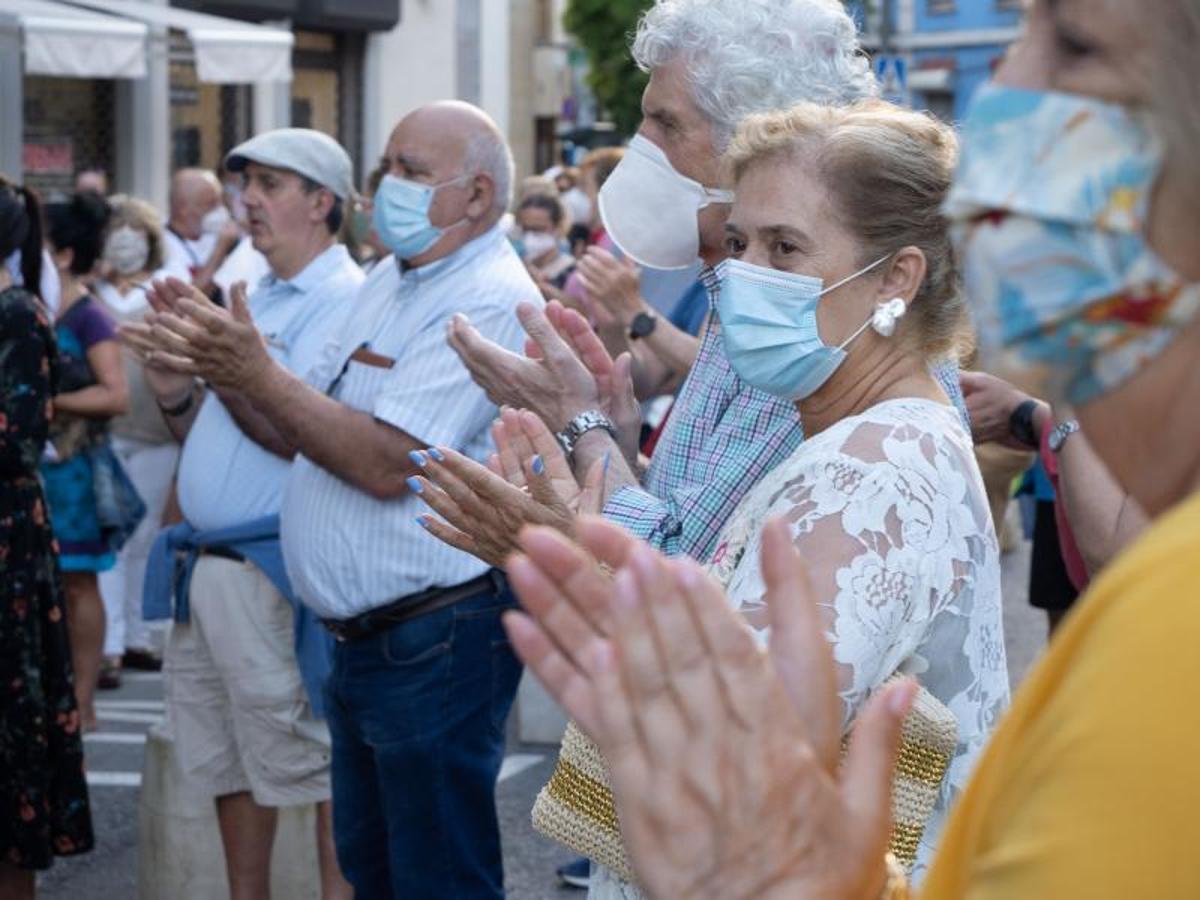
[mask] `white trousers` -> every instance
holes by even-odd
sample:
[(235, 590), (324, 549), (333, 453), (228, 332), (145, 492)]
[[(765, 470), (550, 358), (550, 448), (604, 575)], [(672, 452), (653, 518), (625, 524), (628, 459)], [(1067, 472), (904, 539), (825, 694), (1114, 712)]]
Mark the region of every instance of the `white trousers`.
[(104, 652), (106, 656), (120, 656), (127, 649), (144, 649), (152, 646), (142, 615), (143, 585), (149, 552), (161, 527), (161, 521), (179, 456), (179, 446), (175, 444), (149, 444), (115, 436), (112, 440), (114, 450), (146, 506), (146, 515), (119, 553), (114, 569), (99, 574), (99, 584), (107, 620)]

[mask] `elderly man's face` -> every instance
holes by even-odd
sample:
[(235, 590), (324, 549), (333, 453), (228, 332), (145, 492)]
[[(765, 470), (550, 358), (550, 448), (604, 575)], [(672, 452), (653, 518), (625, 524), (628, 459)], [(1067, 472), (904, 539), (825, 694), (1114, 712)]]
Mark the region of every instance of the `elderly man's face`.
[[(683, 60), (677, 58), (664, 65), (653, 69), (642, 99), (643, 119), (638, 133), (662, 149), (677, 172), (709, 187), (718, 186), (720, 156), (715, 145), (712, 126), (694, 103)], [(703, 208), (697, 216), (701, 247), (707, 259), (714, 254), (720, 254), (724, 239), (724, 223), (730, 208), (725, 205), (716, 204)]]
[(391, 135), (384, 154), (388, 174), (427, 185), (444, 185), (434, 193), (429, 212), (430, 223), (436, 227), (444, 228), (461, 220), (466, 214), (466, 209), (472, 194), (470, 178), (447, 184), (463, 174), (464, 144), (449, 128), (445, 130), (423, 127), (421, 117), (413, 115), (403, 119)]
[(302, 178), (294, 172), (249, 162), (243, 174), (242, 200), (245, 206), (249, 232), (253, 244), (273, 265), (281, 252), (285, 255), (297, 246), (310, 246), (315, 234), (328, 234), (325, 219), (333, 205), (332, 195), (327, 189), (307, 190)]

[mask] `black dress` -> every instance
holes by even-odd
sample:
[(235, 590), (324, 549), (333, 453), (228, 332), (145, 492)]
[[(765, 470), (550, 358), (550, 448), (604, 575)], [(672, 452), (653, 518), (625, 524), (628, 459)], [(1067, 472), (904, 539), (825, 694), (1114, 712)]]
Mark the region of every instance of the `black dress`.
[(47, 435), (56, 371), (55, 336), (32, 294), (20, 288), (0, 290), (0, 860), (23, 868), (40, 869), (50, 866), (53, 856), (80, 853), (93, 848), (93, 835), (84, 769), (79, 716), (75, 701), (63, 587), (55, 545), (37, 472)]

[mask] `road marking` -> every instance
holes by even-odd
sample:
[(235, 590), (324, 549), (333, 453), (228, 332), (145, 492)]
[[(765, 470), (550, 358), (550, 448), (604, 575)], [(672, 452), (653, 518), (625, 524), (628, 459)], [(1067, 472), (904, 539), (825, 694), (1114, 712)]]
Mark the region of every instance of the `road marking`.
[(134, 711), (110, 711), (98, 708), (98, 718), (102, 721), (153, 725), (163, 720), (163, 716), (157, 713)]
[(94, 743), (125, 744), (133, 744), (144, 745), (146, 741), (146, 734), (138, 732), (91, 732), (84, 734), (84, 741)]
[(140, 787), (142, 779), (141, 772), (94, 772), (88, 771), (87, 776), (87, 782), (89, 786), (121, 787)]
[(505, 757), (498, 778), (498, 782), (502, 782), (539, 763), (544, 759), (544, 755), (532, 754), (513, 754)]
[(95, 701), (97, 709), (163, 711), (166, 703), (162, 700), (128, 700), (107, 699)]
[(123, 670), (121, 674), (122, 681), (148, 682), (151, 681), (161, 681), (163, 677), (162, 672), (151, 672)]

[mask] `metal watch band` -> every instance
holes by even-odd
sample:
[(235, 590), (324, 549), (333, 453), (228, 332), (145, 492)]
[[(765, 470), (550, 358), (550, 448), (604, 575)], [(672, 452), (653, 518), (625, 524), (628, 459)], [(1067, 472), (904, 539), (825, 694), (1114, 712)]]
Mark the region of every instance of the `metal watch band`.
[(1047, 441), (1047, 445), (1051, 452), (1058, 454), (1069, 436), (1079, 431), (1082, 428), (1077, 420), (1068, 420), (1057, 425), (1052, 431)]
[(582, 436), (592, 430), (599, 428), (606, 430), (615, 440), (616, 429), (612, 422), (603, 412), (594, 409), (585, 411), (575, 416), (562, 431), (556, 433), (555, 436), (565, 453), (570, 457)]

